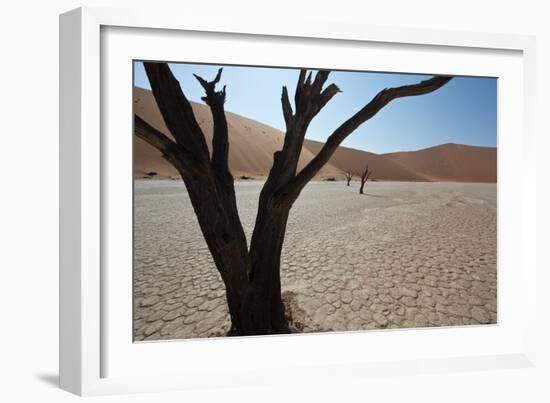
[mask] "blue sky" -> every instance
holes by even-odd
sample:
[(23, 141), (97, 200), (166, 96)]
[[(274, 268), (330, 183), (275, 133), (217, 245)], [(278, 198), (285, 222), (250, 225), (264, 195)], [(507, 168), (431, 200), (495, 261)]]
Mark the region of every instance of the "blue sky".
[[(446, 143), (455, 143), (496, 147), (497, 131), (497, 82), (496, 78), (456, 77), (443, 87), (431, 94), (394, 100), (370, 120), (366, 122), (347, 138), (342, 145), (377, 153), (415, 150)], [(299, 69), (224, 66), (221, 85), (227, 84), (226, 110), (251, 118), (284, 131), (284, 122), (281, 109), (280, 99), (282, 86), (286, 84), (292, 101)], [(336, 71), (331, 73), (326, 85), (332, 82), (338, 85), (342, 92), (336, 95), (315, 118), (310, 125), (306, 138), (323, 141), (343, 122), (365, 105), (379, 91), (384, 88), (414, 83), (430, 77), (426, 75)], [(202, 88), (191, 74), (195, 73), (211, 81), (220, 65), (177, 64), (169, 65), (187, 97), (193, 101), (202, 102), (200, 98), (204, 95)], [(134, 62), (134, 86), (151, 89), (141, 62)]]

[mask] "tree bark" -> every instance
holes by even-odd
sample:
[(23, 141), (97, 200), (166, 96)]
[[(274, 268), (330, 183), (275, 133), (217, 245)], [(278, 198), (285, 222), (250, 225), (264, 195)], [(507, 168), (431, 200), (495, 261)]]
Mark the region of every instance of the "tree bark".
[(269, 200), (261, 206), (258, 212), (255, 228), (250, 247), (250, 256), (252, 271), (249, 279), (251, 284), (246, 300), (246, 304), (255, 308), (249, 310), (251, 317), (249, 318), (252, 325), (251, 333), (260, 334), (288, 333), (289, 329), (282, 300), (280, 278), (280, 260), (286, 229), (289, 211), (289, 207), (283, 206), (274, 206)]
[(249, 248), (238, 213), (233, 179), (228, 166), (229, 144), (227, 123), (224, 108), (226, 88), (216, 91), (222, 72), (221, 68), (212, 82), (195, 76), (206, 92), (203, 99), (210, 108), (214, 124), (211, 157), (207, 148), (204, 135), (194, 116), (191, 105), (166, 63), (143, 62), (156, 102), (174, 141), (135, 115), (135, 134), (163, 153), (163, 157), (177, 169), (183, 180), (204, 237), (226, 289), (226, 297), (231, 318), (230, 335), (256, 335), (288, 333), (289, 328), (281, 293), (280, 262), (289, 213), (300, 192), (328, 160), (342, 141), (362, 123), (370, 118), (394, 98), (431, 92), (448, 82), (450, 77), (435, 77), (415, 85), (382, 90), (373, 100), (336, 130), (321, 150), (301, 172), (297, 173), (298, 161), (307, 129), (311, 121), (339, 90), (334, 83), (323, 89), (330, 71), (319, 70), (313, 79), (303, 68), (300, 72), (295, 93), (293, 110), (286, 87), (282, 89), (281, 101), (286, 130), (283, 148), (274, 154), (273, 165), (260, 194), (257, 216)]

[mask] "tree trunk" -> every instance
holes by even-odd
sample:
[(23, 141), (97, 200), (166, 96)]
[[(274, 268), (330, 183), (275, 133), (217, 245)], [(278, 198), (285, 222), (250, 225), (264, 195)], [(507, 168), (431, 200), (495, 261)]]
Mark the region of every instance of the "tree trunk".
[(373, 171), (371, 169), (370, 171), (367, 163), (365, 170), (362, 173), (360, 177), (361, 184), (360, 189), (360, 194), (364, 194), (364, 187), (366, 182), (367, 182)]
[[(248, 286), (248, 274), (250, 267), (246, 238), (239, 220), (233, 186), (225, 187), (219, 185), (205, 186), (208, 181), (207, 177), (196, 178), (188, 174), (185, 183), (203, 235), (226, 289), (226, 296), (232, 324), (230, 333), (241, 334), (241, 322), (242, 300)], [(209, 192), (213, 187), (217, 192)]]
[[(285, 316), (285, 309), (282, 301), (280, 277), (280, 259), (289, 211), (285, 208), (270, 208), (266, 206), (259, 210), (256, 225), (258, 229), (251, 241), (250, 251), (247, 247), (246, 240), (240, 226), (234, 222), (239, 219), (233, 193), (222, 198), (222, 202), (216, 200), (215, 196), (206, 192), (196, 196), (194, 190), (199, 186), (187, 186), (203, 234), (226, 289), (226, 297), (231, 320), (231, 328), (229, 334), (235, 336), (289, 333), (288, 323)], [(188, 177), (186, 181), (190, 184), (196, 182)], [(225, 194), (220, 191), (217, 196)]]
[(250, 315), (249, 320), (251, 327), (245, 330), (253, 334), (268, 334), (289, 333), (288, 322), (286, 318), (281, 292), (280, 269), (280, 261), (288, 217), (291, 205), (277, 203), (276, 199), (265, 193), (261, 196), (254, 231), (252, 237), (249, 251), (251, 270), (249, 278), (250, 288), (245, 300), (245, 308), (246, 314)]

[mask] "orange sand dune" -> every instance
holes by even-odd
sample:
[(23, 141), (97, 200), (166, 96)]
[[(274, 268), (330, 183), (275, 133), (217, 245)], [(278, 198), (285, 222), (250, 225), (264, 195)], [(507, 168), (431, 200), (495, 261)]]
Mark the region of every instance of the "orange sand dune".
[[(230, 149), (229, 162), (230, 170), (236, 178), (243, 175), (254, 177), (261, 177), (267, 175), (272, 165), (273, 153), (283, 147), (284, 135), (281, 131), (247, 118), (228, 112), (227, 117), (229, 132)], [(156, 172), (158, 177), (168, 177), (179, 176), (176, 170), (165, 160), (161, 157), (161, 153), (140, 139), (135, 136), (134, 151), (135, 164), (134, 166), (134, 177), (142, 177), (151, 172)], [(165, 125), (151, 92), (140, 88), (134, 87), (134, 112), (153, 126), (171, 137)], [(207, 144), (211, 152), (212, 130), (212, 120), (209, 108), (205, 104), (192, 103), (194, 114), (205, 135)], [(341, 171), (328, 163), (320, 173), (320, 177), (338, 176)], [(306, 150), (302, 150), (298, 166), (300, 169), (313, 158), (312, 152)]]
[[(330, 163), (342, 172), (350, 171), (357, 176), (365, 169), (366, 163), (373, 170), (372, 179), (385, 180), (408, 181), (427, 181), (428, 179), (421, 174), (397, 161), (387, 158), (383, 155), (376, 154), (360, 150), (353, 149), (345, 147), (339, 147), (330, 159)], [(304, 147), (313, 153), (318, 153), (324, 144), (322, 143), (310, 140), (304, 141)]]
[(431, 181), (450, 181), (473, 182), (496, 182), (497, 178), (497, 150), (493, 147), (482, 147), (457, 144), (445, 144), (412, 152), (401, 152), (385, 154), (383, 156), (408, 167)]
[[(379, 154), (343, 147), (338, 148), (329, 162), (316, 177), (319, 179), (331, 177), (342, 179), (345, 171), (359, 173), (368, 164), (373, 170), (372, 179), (403, 181), (449, 181), (472, 182), (496, 182), (496, 148), (482, 147), (452, 144), (446, 144), (417, 151)], [(228, 112), (227, 117), (229, 129), (230, 143), (229, 165), (234, 176), (266, 177), (272, 165), (273, 153), (282, 148), (285, 133), (253, 120)], [(135, 136), (134, 151), (134, 176), (138, 178), (146, 176), (149, 172), (156, 172), (158, 178), (179, 177), (177, 171), (163, 159), (158, 151)], [(140, 88), (134, 87), (134, 112), (159, 130), (172, 137), (165, 125), (151, 92)], [(207, 144), (211, 149), (212, 123), (210, 111), (205, 104), (192, 103), (195, 116), (205, 135)], [(306, 165), (321, 148), (323, 144), (312, 140), (305, 140), (299, 162), (298, 169)]]

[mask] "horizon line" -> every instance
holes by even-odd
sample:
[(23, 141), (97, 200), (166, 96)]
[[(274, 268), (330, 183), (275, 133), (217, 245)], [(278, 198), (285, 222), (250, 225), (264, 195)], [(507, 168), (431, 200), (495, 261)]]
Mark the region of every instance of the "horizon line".
[[(384, 155), (407, 152), (414, 152), (426, 150), (433, 148), (449, 145), (463, 146), (472, 147), (492, 149), (498, 149), (498, 146), (492, 146), (472, 144), (449, 142), (441, 143), (415, 149), (404, 149), (380, 153), (368, 150), (367, 149), (355, 148), (343, 145), (339, 145), (338, 148), (344, 148), (357, 151), (366, 152), (380, 156)], [(225, 110), (226, 113), (229, 113), (237, 116), (260, 124), (280, 132), (284, 135), (284, 131), (260, 121), (243, 115), (229, 110)], [(309, 138), (306, 132), (305, 140), (321, 144), (325, 144), (326, 141), (320, 141), (316, 139)], [(206, 107), (209, 107), (205, 102), (197, 101), (189, 99), (190, 102), (196, 104)], [(132, 88), (138, 88), (145, 91), (152, 92), (151, 89), (145, 88), (134, 84)]]

